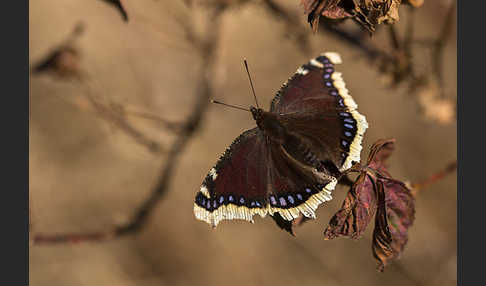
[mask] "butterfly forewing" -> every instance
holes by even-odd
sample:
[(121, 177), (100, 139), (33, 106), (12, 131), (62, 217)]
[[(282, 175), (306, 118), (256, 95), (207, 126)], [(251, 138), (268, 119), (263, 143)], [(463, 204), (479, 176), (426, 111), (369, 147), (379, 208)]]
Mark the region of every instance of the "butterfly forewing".
[(270, 111), (282, 115), (282, 122), (288, 131), (296, 133), (305, 138), (310, 139), (312, 146), (308, 146), (317, 156), (331, 161), (341, 172), (351, 167), (353, 161), (359, 162), (360, 158), (362, 136), (368, 126), (365, 117), (357, 111), (357, 106), (346, 88), (341, 74), (335, 70), (335, 64), (342, 63), (339, 55), (335, 53), (324, 53), (298, 69), (294, 76), (288, 80), (277, 94), (272, 103)]

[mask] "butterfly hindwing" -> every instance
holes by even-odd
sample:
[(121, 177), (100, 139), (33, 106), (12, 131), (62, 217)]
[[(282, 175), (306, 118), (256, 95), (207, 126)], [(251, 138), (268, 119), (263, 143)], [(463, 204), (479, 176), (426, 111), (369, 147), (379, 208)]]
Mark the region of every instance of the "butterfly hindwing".
[(266, 162), (266, 144), (264, 144), (264, 137), (258, 129), (254, 128), (243, 133), (236, 139), (221, 157), (217, 163), (210, 171), (203, 182), (199, 191), (196, 196), (196, 201), (194, 207), (194, 212), (197, 218), (215, 226), (223, 219), (241, 219), (249, 221), (253, 221), (253, 215), (258, 214), (264, 217), (267, 212), (265, 207), (266, 203), (266, 195), (267, 183), (265, 175), (267, 171)]
[(306, 217), (315, 218), (315, 212), (319, 204), (332, 199), (331, 192), (334, 188), (337, 182), (336, 178), (323, 173), (319, 172), (312, 168), (304, 165), (296, 159), (291, 157), (289, 153), (284, 150), (282, 146), (274, 144), (270, 146), (271, 152), (271, 156), (268, 181), (272, 187), (271, 191), (268, 196), (269, 212), (272, 215), (277, 212), (284, 219), (290, 221), (298, 217), (301, 213)]

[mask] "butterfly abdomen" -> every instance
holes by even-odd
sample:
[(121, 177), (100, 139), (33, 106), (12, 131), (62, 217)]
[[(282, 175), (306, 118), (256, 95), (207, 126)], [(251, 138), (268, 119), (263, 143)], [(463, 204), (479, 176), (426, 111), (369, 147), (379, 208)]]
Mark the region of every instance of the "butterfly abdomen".
[(287, 152), (295, 158), (305, 164), (319, 170), (325, 168), (321, 164), (318, 157), (305, 142), (295, 135), (288, 132), (285, 127), (279, 120), (278, 115), (269, 112), (261, 111), (260, 116), (256, 117), (257, 124), (260, 130), (275, 143), (283, 145)]

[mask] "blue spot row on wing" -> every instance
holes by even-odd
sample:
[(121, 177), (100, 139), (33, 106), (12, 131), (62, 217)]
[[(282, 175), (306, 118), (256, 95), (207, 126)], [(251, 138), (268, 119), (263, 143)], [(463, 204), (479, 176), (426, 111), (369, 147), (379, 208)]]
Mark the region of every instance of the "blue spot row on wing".
[[(264, 199), (249, 199), (242, 196), (237, 197), (231, 194), (225, 195), (220, 195), (215, 198), (208, 198), (199, 192), (196, 197), (196, 204), (201, 207), (209, 211), (213, 211), (223, 205), (232, 204), (238, 206), (244, 206), (250, 208), (263, 208), (266, 204)], [(285, 208), (290, 208), (295, 207), (305, 202), (309, 197), (323, 189), (324, 185), (316, 185), (316, 186), (304, 188), (304, 191), (296, 193), (288, 193), (284, 195), (270, 195), (267, 200), (272, 207)]]
[(269, 200), (269, 204), (273, 207), (284, 208), (292, 208), (297, 206), (303, 203), (311, 196), (321, 191), (324, 186), (322, 185), (318, 185), (311, 187), (305, 187), (302, 192), (292, 193), (288, 193), (284, 195), (270, 195)]
[[(339, 112), (339, 116), (342, 118), (344, 130), (343, 133), (343, 137), (340, 141), (341, 146), (343, 151), (346, 151), (340, 153), (344, 163), (344, 161), (349, 151), (350, 145), (357, 132), (357, 127), (356, 122), (349, 112), (341, 111), (343, 112)], [(334, 73), (334, 66), (328, 58), (324, 56), (320, 56), (315, 59), (323, 64), (323, 71), (324, 69), (323, 77), (324, 85), (329, 88), (330, 88), (329, 93), (331, 96), (338, 97), (337, 101), (338, 107), (345, 109), (344, 99), (340, 95), (337, 89), (334, 88), (334, 84), (332, 78), (332, 73)]]
[(317, 57), (316, 60), (323, 64), (327, 64), (331, 63), (329, 59), (325, 56), (320, 55), (322, 56)]
[(238, 197), (232, 194), (215, 196), (215, 198), (208, 198), (199, 192), (196, 197), (196, 204), (199, 206), (204, 208), (209, 211), (213, 211), (223, 205), (233, 204), (239, 206), (245, 206), (251, 208), (262, 208), (265, 204), (263, 199), (249, 199), (242, 196)]

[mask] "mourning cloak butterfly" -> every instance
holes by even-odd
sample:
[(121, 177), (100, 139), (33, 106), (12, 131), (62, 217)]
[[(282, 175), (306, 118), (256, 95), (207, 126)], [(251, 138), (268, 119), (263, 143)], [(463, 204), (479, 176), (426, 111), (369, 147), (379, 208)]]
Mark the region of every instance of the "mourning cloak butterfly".
[(242, 133), (229, 147), (205, 178), (195, 199), (194, 212), (197, 219), (205, 221), (214, 227), (222, 220), (242, 219), (252, 222), (255, 213), (264, 218), (267, 214), (276, 215), (288, 221), (298, 218), (301, 212), (307, 218), (315, 218), (315, 211), (320, 203), (332, 200), (331, 193), (337, 183), (337, 178), (355, 162), (359, 163), (362, 137), (368, 125), (364, 116), (358, 113), (356, 104), (346, 89), (341, 74), (335, 70), (334, 65), (342, 63), (339, 54), (330, 52), (322, 54), (299, 68), (292, 78), (285, 83), (273, 100), (269, 112), (250, 106), (250, 110), (258, 126)]

